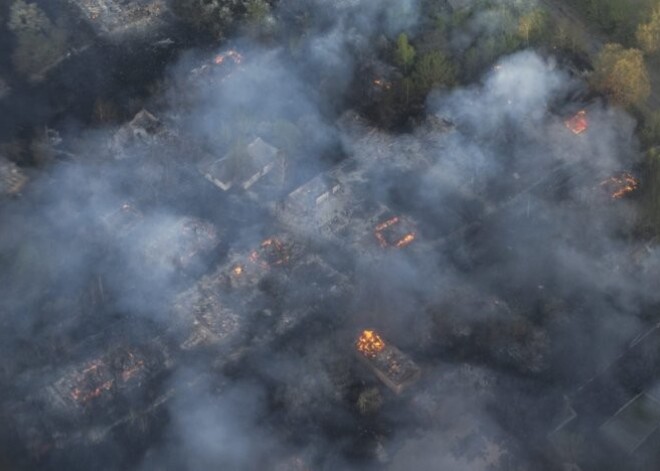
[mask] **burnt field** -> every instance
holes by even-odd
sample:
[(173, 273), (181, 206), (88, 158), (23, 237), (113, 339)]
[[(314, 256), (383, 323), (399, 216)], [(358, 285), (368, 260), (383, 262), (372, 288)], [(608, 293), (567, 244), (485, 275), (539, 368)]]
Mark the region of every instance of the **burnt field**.
[[(312, 32), (287, 48), (243, 38), (217, 50), (186, 52), (168, 65), (158, 88), (129, 119), (117, 124), (71, 123), (61, 111), (40, 150), (51, 158), (34, 169), (0, 160), (0, 443), (0, 469), (272, 470), (559, 470), (576, 462), (586, 470), (654, 469), (657, 423), (658, 292), (660, 257), (638, 230), (637, 215), (642, 182), (634, 119), (587, 92), (580, 76), (550, 55), (526, 50), (504, 57), (469, 83), (434, 90), (420, 103), (402, 105), (400, 117), (386, 111), (402, 73), (387, 63), (377, 45), (415, 23), (414, 17), (395, 15), (387, 2), (379, 8), (341, 1), (331, 9), (337, 17), (311, 17)], [(644, 409), (644, 420), (633, 420), (638, 407)]]

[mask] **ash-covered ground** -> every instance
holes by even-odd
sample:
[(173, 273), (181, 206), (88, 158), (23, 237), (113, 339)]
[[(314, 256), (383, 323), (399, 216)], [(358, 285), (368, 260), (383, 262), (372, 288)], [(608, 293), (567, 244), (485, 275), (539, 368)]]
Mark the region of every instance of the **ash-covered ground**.
[[(163, 88), (135, 118), (119, 126), (91, 126), (64, 121), (48, 145), (59, 158), (20, 181), (22, 194), (0, 201), (0, 465), (1, 469), (102, 470), (516, 470), (607, 469), (655, 469), (654, 424), (658, 347), (655, 316), (660, 255), (636, 236), (635, 171), (639, 158), (632, 117), (585, 93), (581, 78), (551, 55), (526, 50), (504, 58), (472, 84), (431, 92), (424, 110), (398, 129), (384, 129), (370, 121), (356, 95), (367, 101), (380, 95), (384, 78), (370, 75), (362, 65), (378, 55), (378, 44), (421, 21), (416, 1), (313, 2), (304, 20), (310, 32), (297, 45), (258, 45), (240, 36), (214, 52), (188, 51), (167, 68)], [(365, 330), (377, 332), (401, 368), (414, 368), (415, 374), (383, 379), (376, 360), (360, 353), (355, 343)], [(611, 418), (641, 394), (650, 419), (624, 437)], [(295, 19), (300, 5), (284, 1), (277, 7)]]

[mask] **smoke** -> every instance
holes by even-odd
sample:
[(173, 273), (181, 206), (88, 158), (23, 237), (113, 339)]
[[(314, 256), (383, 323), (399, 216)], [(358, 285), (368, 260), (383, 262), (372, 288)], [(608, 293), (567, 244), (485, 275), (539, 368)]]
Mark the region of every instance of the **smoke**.
[[(309, 33), (296, 46), (266, 48), (241, 39), (235, 44), (243, 59), (215, 66), (199, 52), (186, 53), (167, 73), (165, 93), (153, 99), (150, 110), (161, 120), (156, 131), (132, 134), (126, 143), (119, 128), (70, 133), (86, 154), (73, 163), (58, 163), (36, 175), (23, 199), (3, 203), (0, 236), (2, 334), (3, 354), (0, 385), (12, 398), (2, 407), (4, 418), (24, 394), (38, 404), (61, 372), (104, 355), (106, 329), (136, 345), (162, 341), (167, 366), (144, 381), (139, 401), (127, 391), (120, 397), (132, 418), (153, 403), (154, 426), (137, 445), (112, 437), (113, 446), (128, 449), (105, 464), (106, 469), (371, 469), (459, 470), (544, 468), (535, 454), (550, 426), (549, 396), (561, 397), (621, 354), (628, 340), (644, 327), (640, 314), (659, 299), (650, 280), (659, 265), (656, 254), (632, 264), (628, 237), (635, 223), (635, 203), (613, 200), (602, 190), (601, 179), (634, 166), (639, 158), (632, 117), (597, 101), (586, 104), (590, 129), (576, 136), (563, 123), (573, 111), (565, 100), (583, 85), (549, 58), (527, 50), (503, 58), (476, 83), (428, 96), (425, 120), (405, 135), (375, 129), (345, 109), (360, 61), (372, 54), (376, 37), (416, 31), (421, 9), (416, 1), (282, 2), (278, 15), (310, 14)], [(199, 174), (206, 162), (240, 151), (259, 137), (288, 154), (283, 186), (225, 194)], [(356, 331), (372, 326), (418, 362), (424, 373), (420, 382), (400, 398), (389, 392), (357, 364), (352, 352)], [(331, 234), (315, 229), (320, 214), (305, 215), (295, 224), (286, 218), (287, 194), (317, 174), (334, 169), (337, 161), (356, 163), (338, 174), (343, 193), (329, 201), (326, 213), (347, 218), (346, 226)], [(281, 277), (273, 270), (248, 289), (236, 288), (221, 274), (266, 238), (283, 232), (294, 242), (296, 255)], [(173, 304), (191, 290), (218, 301), (241, 325), (220, 348), (204, 337), (195, 351), (180, 346), (195, 328), (214, 330), (208, 318), (175, 320)], [(390, 213), (406, 215), (417, 238), (406, 250), (381, 250), (373, 241), (373, 225)], [(466, 29), (469, 34), (492, 34), (494, 12), (483, 12)], [(31, 436), (37, 408), (12, 421), (20, 441)], [(377, 388), (382, 401), (371, 416), (356, 404), (368, 388)], [(50, 439), (59, 458), (38, 464), (84, 466)], [(73, 431), (90, 420), (64, 418), (39, 405)], [(524, 418), (516, 404), (530, 406), (547, 398), (538, 412)], [(49, 380), (34, 379), (45, 368)], [(471, 37), (454, 39), (467, 46)]]

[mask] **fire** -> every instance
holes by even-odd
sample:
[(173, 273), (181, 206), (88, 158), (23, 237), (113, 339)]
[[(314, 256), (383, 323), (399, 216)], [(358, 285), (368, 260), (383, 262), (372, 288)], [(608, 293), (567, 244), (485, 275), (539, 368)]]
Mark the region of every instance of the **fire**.
[(128, 360), (130, 364), (121, 372), (121, 376), (123, 383), (128, 381), (142, 371), (145, 365), (143, 360), (139, 360), (134, 357), (133, 353), (128, 352)]
[(282, 265), (287, 263), (289, 259), (288, 251), (283, 242), (275, 238), (268, 238), (261, 243), (259, 250), (254, 250), (250, 253), (249, 258), (251, 262), (256, 263), (265, 268), (273, 266)]
[(225, 53), (216, 55), (213, 62), (217, 65), (220, 65), (224, 63), (226, 59), (232, 60), (235, 64), (239, 64), (242, 62), (243, 58), (241, 54), (234, 50), (230, 50)]
[(376, 232), (381, 232), (390, 227), (398, 223), (400, 219), (396, 216), (389, 219), (384, 222), (377, 225), (375, 229)]
[[(397, 216), (395, 216), (377, 225), (374, 230), (374, 234), (378, 241), (381, 247), (385, 248), (391, 246), (398, 248), (403, 248), (411, 244), (415, 240), (416, 236), (415, 232), (406, 232), (401, 235), (396, 233), (395, 230), (399, 224), (402, 224), (402, 220)], [(388, 235), (391, 230), (394, 233)]]
[(589, 126), (586, 110), (580, 110), (573, 116), (565, 121), (565, 124), (567, 128), (577, 135), (581, 134), (587, 130)]
[(356, 342), (356, 347), (359, 352), (365, 356), (370, 357), (374, 357), (377, 353), (381, 351), (385, 348), (385, 344), (381, 337), (373, 330), (364, 330)]
[(232, 270), (232, 275), (236, 276), (240, 276), (243, 274), (244, 270), (244, 268), (240, 265), (236, 265)]
[(102, 396), (104, 392), (112, 390), (115, 386), (120, 387), (137, 376), (144, 370), (145, 366), (144, 360), (137, 357), (131, 352), (127, 352), (127, 355), (122, 358), (120, 371), (113, 372), (111, 365), (100, 359), (90, 362), (87, 366), (74, 376), (74, 383), (69, 392), (69, 396), (75, 401), (82, 405)]
[(397, 242), (396, 241), (395, 247), (400, 248), (401, 248), (405, 247), (411, 243), (415, 240), (415, 235), (412, 233), (408, 233), (410, 234), (407, 234)]
[(601, 182), (600, 185), (606, 187), (610, 192), (612, 199), (620, 199), (639, 188), (639, 182), (633, 175), (628, 172), (624, 172), (617, 176), (613, 176)]
[(77, 387), (74, 387), (71, 392), (71, 397), (78, 402), (82, 403), (86, 403), (95, 398), (99, 397), (104, 391), (108, 391), (113, 387), (114, 381), (111, 379), (102, 383), (97, 387), (87, 391)]
[(383, 79), (377, 78), (372, 81), (373, 85), (377, 87), (385, 90), (389, 90), (391, 88), (391, 84), (387, 81)]

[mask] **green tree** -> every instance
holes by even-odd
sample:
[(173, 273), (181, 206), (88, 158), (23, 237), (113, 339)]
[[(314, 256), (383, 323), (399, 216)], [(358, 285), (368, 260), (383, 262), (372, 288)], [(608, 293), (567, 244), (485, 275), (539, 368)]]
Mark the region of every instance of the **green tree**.
[(396, 48), (394, 52), (394, 57), (396, 64), (403, 68), (404, 72), (408, 73), (407, 72), (414, 61), (416, 53), (414, 47), (410, 44), (407, 35), (404, 33), (400, 33), (397, 39), (397, 43)]
[(645, 23), (640, 23), (636, 31), (636, 39), (639, 46), (645, 53), (650, 54), (656, 53), (660, 48), (660, 5), (659, 7), (654, 8), (649, 21)]
[(648, 180), (646, 184), (647, 191), (645, 197), (646, 223), (656, 234), (660, 234), (660, 147), (654, 147), (647, 152), (647, 176)]
[(643, 125), (639, 134), (642, 142), (645, 148), (648, 148), (656, 146), (660, 146), (660, 111), (653, 111), (647, 110), (643, 116)]
[(16, 0), (12, 5), (7, 26), (16, 38), (16, 45), (12, 57), (13, 64), (19, 74), (35, 79), (39, 77), (41, 73), (59, 60), (66, 51), (67, 35), (63, 28), (55, 26), (42, 10), (35, 3), (28, 3), (23, 0)]
[(412, 75), (413, 81), (416, 91), (423, 94), (435, 87), (448, 87), (454, 85), (456, 77), (456, 70), (454, 66), (446, 56), (441, 51), (433, 51), (422, 56), (416, 61)]
[(594, 64), (594, 72), (592, 78), (592, 84), (598, 90), (606, 94), (616, 103), (623, 106), (638, 105), (648, 98), (651, 92), (649, 76), (642, 53), (639, 49), (626, 49), (619, 44), (607, 44), (599, 54)]
[(527, 44), (532, 40), (542, 37), (546, 28), (546, 16), (544, 11), (540, 9), (535, 9), (521, 16), (518, 21), (518, 34), (523, 41)]
[(193, 27), (207, 32), (218, 39), (225, 37), (235, 25), (235, 20), (240, 17), (241, 11), (244, 11), (243, 0), (173, 0), (171, 4), (173, 13)]

